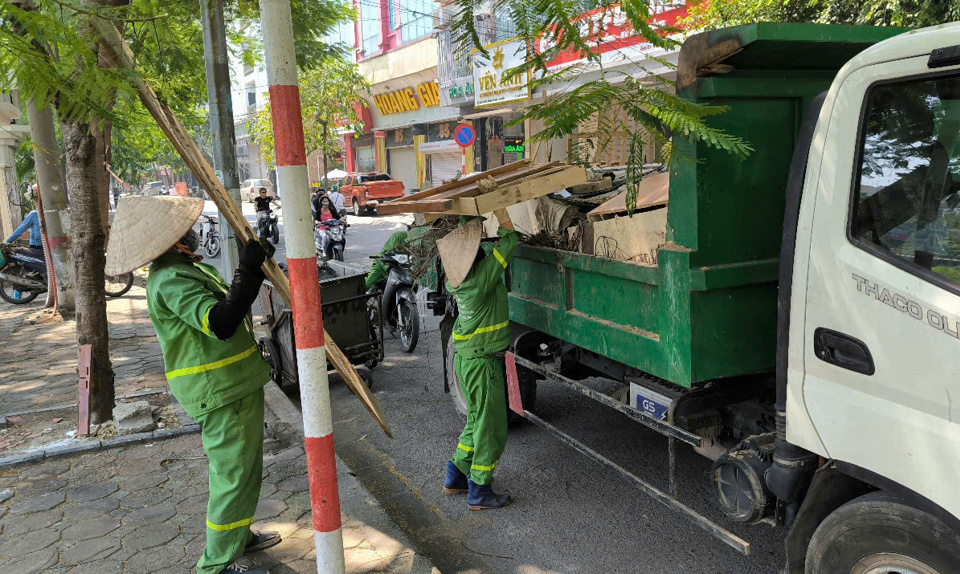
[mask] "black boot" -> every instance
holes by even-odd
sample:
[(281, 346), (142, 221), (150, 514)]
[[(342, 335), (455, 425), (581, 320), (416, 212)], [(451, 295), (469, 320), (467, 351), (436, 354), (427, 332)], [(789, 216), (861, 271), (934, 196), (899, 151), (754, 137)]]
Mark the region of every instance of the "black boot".
[(456, 494), (463, 493), (468, 491), (468, 478), (452, 461), (448, 461), (447, 466), (447, 472), (443, 487), (443, 491), (447, 493)]
[(493, 492), (491, 485), (478, 485), (468, 478), (468, 507), (472, 510), (495, 509), (501, 508), (510, 503), (511, 499), (509, 495), (499, 495)]

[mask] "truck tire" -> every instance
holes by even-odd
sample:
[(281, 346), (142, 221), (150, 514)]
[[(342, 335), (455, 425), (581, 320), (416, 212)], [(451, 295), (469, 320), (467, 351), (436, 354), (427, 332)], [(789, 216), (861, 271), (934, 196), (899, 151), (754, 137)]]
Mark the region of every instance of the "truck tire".
[[(460, 416), (465, 420), (467, 416), (467, 408), (466, 401), (460, 388), (457, 378), (454, 365), (454, 354), (453, 341), (452, 337), (446, 341), (447, 348), (445, 368), (450, 386), (450, 394), (454, 407)], [(536, 400), (536, 393), (537, 379), (534, 373), (518, 366), (518, 376), (520, 380), (521, 400), (526, 410), (532, 410)], [(508, 425), (514, 425), (524, 418), (509, 409), (508, 405), (507, 410)]]
[(805, 574), (945, 574), (955, 572), (960, 564), (960, 536), (939, 519), (914, 507), (903, 499), (880, 490), (854, 499), (830, 514), (816, 530), (807, 549)]

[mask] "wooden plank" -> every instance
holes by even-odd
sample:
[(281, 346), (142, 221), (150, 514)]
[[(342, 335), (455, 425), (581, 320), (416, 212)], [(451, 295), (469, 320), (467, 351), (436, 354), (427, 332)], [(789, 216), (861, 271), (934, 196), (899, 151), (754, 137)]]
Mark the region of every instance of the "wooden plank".
[(432, 188), (389, 202), (388, 204), (402, 203), (432, 197), (440, 193), (479, 181), (489, 176), (495, 176), (504, 174), (524, 168), (530, 164), (529, 160), (520, 160), (520, 161), (508, 164), (483, 172), (479, 172), (462, 178), (454, 182), (451, 182)]
[(453, 199), (434, 200), (429, 199), (425, 200), (405, 203), (400, 205), (391, 203), (382, 204), (377, 206), (377, 214), (386, 215), (404, 213), (442, 213), (454, 207), (455, 203)]
[(484, 214), (519, 203), (559, 191), (571, 185), (579, 185), (587, 182), (588, 176), (586, 170), (581, 167), (568, 167), (550, 174), (498, 188), (491, 192), (477, 197), (476, 204), (478, 213)]
[[(188, 166), (206, 190), (224, 218), (243, 241), (256, 240), (256, 236), (239, 207), (233, 203), (211, 166), (202, 155), (200, 151), (178, 119), (165, 103), (160, 100), (152, 88), (140, 75), (135, 74), (136, 88), (141, 101)], [(366, 409), (388, 436), (393, 437), (377, 399), (370, 391), (354, 367), (325, 330), (325, 348), (327, 356), (350, 388), (360, 399)], [(112, 22), (95, 16), (94, 23), (115, 56), (119, 65), (129, 70), (136, 70), (134, 54)], [(264, 261), (264, 272), (288, 306), (291, 304), (289, 281), (272, 257)]]
[[(417, 213), (435, 213), (448, 212), (452, 214), (475, 214), (476, 209), (471, 202), (455, 202), (452, 207), (443, 207), (434, 202), (441, 200), (455, 200), (480, 194), (477, 182), (458, 187), (446, 183), (446, 191), (431, 196), (416, 200), (412, 196), (378, 205), (377, 211), (382, 214)], [(548, 164), (533, 166), (527, 168), (493, 176), (498, 185), (538, 177), (543, 174), (553, 173), (565, 167), (559, 162), (552, 162)], [(493, 169), (481, 174), (493, 173)]]

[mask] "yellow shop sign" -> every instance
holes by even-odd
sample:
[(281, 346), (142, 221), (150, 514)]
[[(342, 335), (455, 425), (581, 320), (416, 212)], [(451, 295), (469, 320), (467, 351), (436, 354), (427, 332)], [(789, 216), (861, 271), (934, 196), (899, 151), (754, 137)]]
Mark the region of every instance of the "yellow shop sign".
[(415, 88), (405, 88), (374, 96), (374, 101), (379, 113), (385, 115), (418, 110), (421, 104), (425, 107), (439, 106), (439, 92), (436, 82), (423, 82)]

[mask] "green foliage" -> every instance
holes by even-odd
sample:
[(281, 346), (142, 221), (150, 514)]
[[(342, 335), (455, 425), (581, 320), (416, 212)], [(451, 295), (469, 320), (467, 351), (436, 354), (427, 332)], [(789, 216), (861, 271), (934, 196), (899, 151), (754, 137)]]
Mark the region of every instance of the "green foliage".
[[(661, 79), (653, 86), (642, 84), (629, 74), (605, 71), (599, 53), (588, 46), (581, 32), (579, 18), (586, 10), (613, 11), (618, 4), (635, 31), (656, 47), (673, 49), (678, 43), (649, 26), (652, 3), (647, 0), (595, 0), (584, 2), (565, 0), (508, 0), (498, 5), (498, 10), (514, 22), (519, 36), (530, 46), (543, 37), (550, 47), (539, 53), (529, 53), (527, 62), (508, 71), (506, 76), (531, 73), (536, 86), (577, 79), (589, 67), (600, 68), (600, 78), (570, 90), (554, 93), (526, 108), (518, 123), (528, 119), (544, 121), (544, 129), (532, 138), (535, 142), (564, 137), (577, 132), (579, 136), (570, 157), (577, 163), (587, 163), (590, 153), (610, 144), (615, 133), (629, 133), (629, 151), (626, 187), (628, 209), (633, 210), (641, 175), (644, 150), (654, 145), (664, 162), (671, 162), (672, 138), (680, 137), (700, 142), (745, 158), (752, 150), (746, 142), (709, 126), (704, 118), (723, 112), (725, 108), (704, 106), (686, 101), (671, 94), (673, 86)], [(453, 27), (458, 33), (456, 40), (461, 47), (475, 47), (483, 51), (474, 16), (486, 3), (480, 0), (458, 0), (459, 13)], [(556, 72), (547, 70), (547, 63), (560, 54), (573, 51), (583, 54), (588, 63)], [(577, 131), (587, 121), (595, 121), (598, 127), (587, 134)], [(657, 60), (657, 65), (669, 65), (666, 61)]]
[(721, 0), (717, 1), (702, 1), (688, 7), (688, 18), (684, 24), (694, 29), (712, 29), (758, 22), (806, 22), (836, 24), (880, 25), (904, 27), (922, 27), (960, 20), (960, 1), (956, 0)]
[(32, 138), (29, 136), (19, 142), (15, 151), (15, 168), (18, 182), (35, 180), (35, 160), (33, 150)]
[[(339, 58), (329, 58), (318, 65), (299, 74), (299, 85), (306, 152), (320, 151), (328, 156), (336, 153), (342, 140), (340, 129), (362, 134), (363, 128), (356, 106), (365, 104), (361, 98), (361, 93), (369, 93), (369, 84), (359, 72), (356, 65)], [(271, 109), (268, 103), (248, 123), (248, 129), (268, 162), (273, 162), (275, 153)]]

